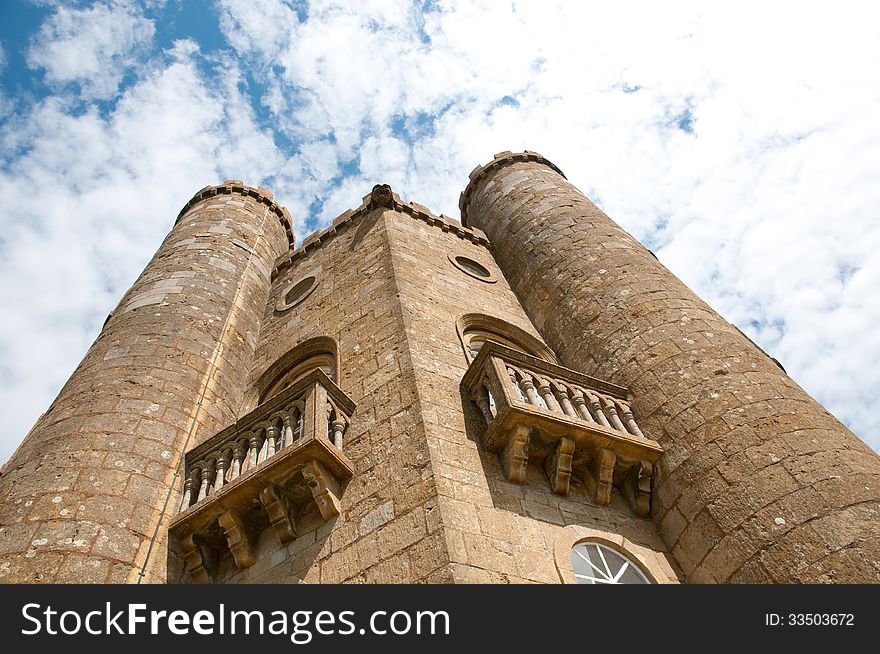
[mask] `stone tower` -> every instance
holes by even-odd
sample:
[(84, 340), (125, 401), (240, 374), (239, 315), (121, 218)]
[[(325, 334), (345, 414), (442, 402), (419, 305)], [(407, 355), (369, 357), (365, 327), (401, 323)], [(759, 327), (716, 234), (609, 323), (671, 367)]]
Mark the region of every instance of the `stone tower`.
[(187, 204), (159, 251), (111, 316), (83, 362), (4, 468), (0, 483), (0, 581), (210, 582), (715, 582), (880, 581), (877, 519), (880, 458), (803, 392), (769, 357), (692, 293), (648, 252), (579, 193), (548, 160), (529, 152), (501, 155), (473, 172), (461, 203), (461, 223), (404, 200), (382, 185), (295, 249), (288, 216), (267, 191), (232, 182), (202, 190)]
[(234, 420), (251, 367), (274, 260), (293, 244), (290, 218), (266, 190), (249, 188), (236, 180), (203, 189), (186, 205), (153, 259), (107, 320), (97, 339), (48, 410), (42, 415), (6, 465), (0, 483), (0, 553), (0, 573), (6, 582), (134, 582), (141, 571), (153, 581), (165, 580), (167, 505), (180, 496), (179, 468), (185, 449)]
[(699, 582), (880, 582), (880, 458), (792, 380), (777, 363), (693, 293), (642, 246), (571, 185), (557, 167), (536, 153), (506, 153), (473, 171), (461, 200), (462, 222), (484, 229), (491, 241), (493, 254), (535, 325), (566, 365), (628, 387), (634, 396), (633, 409), (645, 431), (655, 436), (666, 450), (655, 471), (652, 516), (686, 579)]

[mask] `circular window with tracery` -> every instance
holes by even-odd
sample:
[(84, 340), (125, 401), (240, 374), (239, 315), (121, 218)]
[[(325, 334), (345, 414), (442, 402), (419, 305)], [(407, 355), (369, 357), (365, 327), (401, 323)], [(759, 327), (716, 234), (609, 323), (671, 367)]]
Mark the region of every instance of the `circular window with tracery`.
[(455, 256), (449, 255), (448, 258), (457, 268), (470, 276), (487, 283), (494, 283), (496, 279), (489, 269), (478, 262), (465, 256), (457, 255)]
[(620, 552), (597, 542), (582, 542), (574, 545), (571, 551), (571, 561), (577, 582), (584, 584), (649, 584), (653, 583), (643, 571), (630, 559)]

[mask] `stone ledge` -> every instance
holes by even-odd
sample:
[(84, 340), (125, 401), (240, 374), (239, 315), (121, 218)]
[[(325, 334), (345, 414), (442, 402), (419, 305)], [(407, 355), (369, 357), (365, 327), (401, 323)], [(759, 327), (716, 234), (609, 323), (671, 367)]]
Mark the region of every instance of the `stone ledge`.
[(260, 203), (267, 205), (279, 219), (286, 233), (290, 249), (295, 248), (295, 238), (292, 227), (292, 221), (289, 211), (276, 202), (272, 193), (263, 187), (254, 188), (246, 185), (241, 180), (225, 180), (222, 185), (204, 187), (193, 196), (181, 210), (175, 221), (175, 225), (198, 203), (216, 196), (236, 194), (254, 198)]
[(565, 178), (565, 175), (562, 170), (542, 155), (536, 152), (526, 150), (520, 153), (514, 153), (510, 151), (505, 151), (495, 154), (493, 160), (484, 166), (479, 165), (473, 169), (469, 175), (469, 183), (459, 198), (459, 206), (461, 213), (461, 224), (467, 228), (467, 207), (473, 190), (488, 173), (500, 167), (518, 162), (534, 162), (546, 165)]

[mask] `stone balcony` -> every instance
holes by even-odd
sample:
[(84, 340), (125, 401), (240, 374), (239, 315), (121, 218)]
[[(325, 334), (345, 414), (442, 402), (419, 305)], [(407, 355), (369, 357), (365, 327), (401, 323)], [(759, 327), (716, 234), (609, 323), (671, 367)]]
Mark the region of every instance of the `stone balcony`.
[(343, 453), (343, 438), (356, 406), (321, 370), (315, 370), (225, 429), (187, 453), (183, 499), (179, 512), (168, 529), (180, 543), (193, 581), (208, 583), (218, 561), (229, 551), (237, 568), (242, 570), (254, 564), (254, 539), (270, 525), (283, 545), (297, 538), (296, 517), (314, 503), (323, 518), (329, 520), (339, 514), (341, 485), (354, 474), (354, 466)]
[(567, 496), (572, 473), (582, 478), (593, 501), (600, 505), (610, 504), (613, 487), (621, 492), (637, 515), (646, 517), (650, 510), (652, 466), (664, 452), (659, 443), (644, 436), (633, 417), (626, 389), (548, 362), (493, 342), (486, 342), (462, 378), (462, 386), (484, 415), (487, 425), (483, 440), (486, 450), (499, 453), (503, 471), (509, 481), (525, 482), (527, 466), (531, 463), (543, 466), (553, 492)]

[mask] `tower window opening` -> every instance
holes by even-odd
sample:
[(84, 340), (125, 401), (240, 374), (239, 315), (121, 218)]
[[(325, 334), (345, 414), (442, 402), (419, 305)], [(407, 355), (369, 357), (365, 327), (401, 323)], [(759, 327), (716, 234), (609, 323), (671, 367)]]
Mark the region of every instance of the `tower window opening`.
[(488, 268), (476, 261), (468, 257), (460, 255), (448, 255), (449, 261), (457, 268), (468, 275), (483, 282), (490, 283), (497, 281), (495, 277)]
[(621, 552), (596, 542), (589, 541), (576, 544), (571, 551), (571, 562), (578, 583), (587, 584), (649, 584), (653, 583), (635, 562)]
[(479, 314), (466, 314), (458, 320), (457, 328), (468, 362), (473, 361), (487, 341), (491, 341), (536, 357), (552, 363), (558, 363), (552, 351), (537, 338), (520, 328), (496, 318)]
[(491, 273), (484, 267), (480, 264), (472, 260), (462, 256), (457, 256), (455, 259), (456, 263), (470, 273), (477, 276), (487, 278), (491, 276)]
[(316, 369), (321, 370), (333, 383), (337, 382), (338, 370), (338, 347), (332, 338), (322, 336), (306, 340), (288, 351), (260, 375), (242, 405), (242, 412), (249, 412), (303, 378)]
[(303, 299), (306, 293), (311, 289), (315, 282), (315, 277), (308, 277), (305, 279), (300, 281), (286, 293), (285, 300), (287, 303), (292, 305)]
[(296, 364), (279, 379), (272, 384), (265, 392), (261, 394), (260, 403), (276, 395), (286, 388), (292, 385), (307, 375), (315, 369), (319, 369), (327, 375), (331, 380), (335, 378), (335, 363), (333, 355), (329, 353), (321, 353), (309, 357)]
[(305, 300), (315, 289), (318, 283), (315, 275), (309, 275), (290, 285), (283, 293), (276, 306), (277, 311), (285, 311), (295, 306)]

